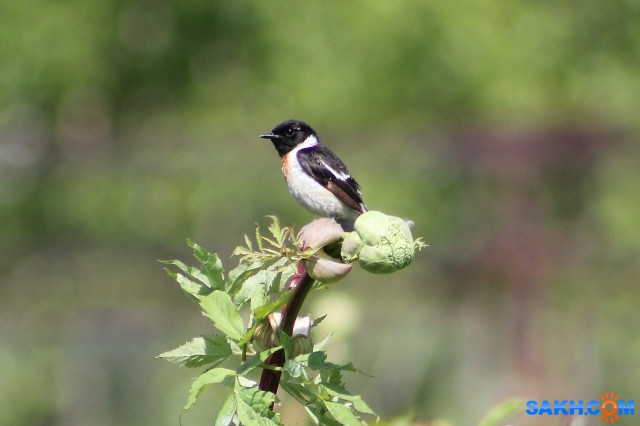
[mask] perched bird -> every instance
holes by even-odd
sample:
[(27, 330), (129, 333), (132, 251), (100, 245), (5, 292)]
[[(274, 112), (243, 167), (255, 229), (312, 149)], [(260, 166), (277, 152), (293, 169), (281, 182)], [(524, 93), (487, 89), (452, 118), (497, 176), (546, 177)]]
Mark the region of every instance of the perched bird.
[(355, 219), (361, 214), (367, 211), (359, 186), (344, 164), (332, 151), (320, 144), (317, 133), (305, 122), (294, 120), (288, 120), (275, 127), (270, 133), (262, 134), (258, 137), (271, 140), (281, 158), (282, 170), (290, 192), (301, 205), (313, 213), (323, 217), (332, 217), (347, 230), (352, 229)]

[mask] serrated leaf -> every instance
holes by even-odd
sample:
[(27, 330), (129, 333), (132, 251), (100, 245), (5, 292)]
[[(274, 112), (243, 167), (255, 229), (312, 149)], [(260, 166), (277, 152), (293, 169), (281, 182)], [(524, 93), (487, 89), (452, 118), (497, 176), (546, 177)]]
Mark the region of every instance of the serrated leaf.
[(257, 286), (261, 284), (270, 287), (279, 273), (267, 270), (259, 270), (259, 271), (245, 279), (238, 292), (234, 295), (233, 300), (236, 305), (239, 306), (249, 301), (256, 291)]
[(288, 290), (280, 295), (275, 301), (266, 304), (259, 307), (253, 311), (254, 315), (257, 320), (263, 319), (271, 313), (277, 310), (285, 305), (289, 300), (293, 293), (293, 290)]
[[(279, 270), (279, 275), (277, 275), (270, 289), (269, 288), (270, 292), (278, 293), (287, 288), (292, 278), (296, 271), (293, 265), (289, 264), (282, 268), (278, 268)], [(285, 258), (284, 260), (288, 262), (290, 260)]]
[(238, 382), (235, 387), (235, 393), (236, 397), (238, 418), (242, 424), (264, 426), (272, 426), (283, 425), (279, 415), (269, 409), (275, 400), (275, 395), (270, 392), (260, 390), (254, 387), (249, 388), (240, 386)]
[(282, 243), (284, 239), (284, 237), (280, 224), (279, 220), (276, 216), (272, 215), (268, 216), (271, 220), (272, 221), (268, 228), (274, 238), (277, 242), (277, 246), (282, 246)]
[(185, 263), (179, 260), (161, 260), (160, 263), (173, 266), (177, 268), (191, 277), (199, 281), (204, 285), (211, 287), (210, 279), (199, 269), (193, 266), (185, 264)]
[(232, 349), (225, 337), (212, 335), (210, 336), (197, 337), (175, 349), (163, 353), (157, 356), (170, 362), (180, 364), (190, 368), (204, 365), (212, 363), (220, 362), (232, 355)]
[(317, 370), (342, 370), (356, 372), (358, 371), (351, 363), (342, 365), (326, 362), (327, 353), (320, 351), (315, 351), (309, 355), (308, 364), (310, 369)]
[(303, 376), (305, 369), (305, 365), (298, 361), (289, 359), (285, 361), (284, 369), (291, 377), (297, 378)]
[(188, 240), (188, 245), (192, 248), (194, 257), (201, 263), (204, 272), (208, 278), (212, 288), (221, 289), (225, 288), (224, 270), (220, 258), (216, 253), (212, 253), (205, 249), (197, 243)]
[(210, 288), (199, 284), (182, 274), (173, 271), (168, 268), (165, 268), (166, 273), (173, 279), (178, 282), (181, 288), (186, 294), (189, 298), (193, 300), (197, 300), (197, 297), (201, 295), (205, 295), (210, 292)]
[(253, 251), (253, 246), (251, 241), (249, 237), (245, 234), (244, 236), (246, 247), (247, 247), (249, 251)]
[(234, 416), (236, 412), (237, 406), (236, 397), (232, 392), (229, 396), (221, 408), (215, 421), (214, 426), (229, 426), (232, 424)]
[(317, 424), (323, 426), (342, 426), (344, 425), (331, 416), (324, 407), (318, 412), (320, 413), (316, 412), (316, 414), (319, 414)]
[(242, 319), (236, 307), (233, 303), (229, 295), (219, 290), (214, 290), (211, 294), (200, 297), (200, 304), (205, 315), (212, 320), (217, 328), (233, 340), (240, 340), (244, 335), (244, 327)]
[[(329, 341), (333, 334), (333, 331), (326, 336), (319, 342), (315, 344), (313, 348), (313, 352), (320, 352), (325, 350), (328, 345)], [(313, 325), (314, 328), (316, 326), (316, 322), (314, 320)], [(323, 320), (326, 315), (322, 317)]]
[(255, 311), (259, 307), (267, 303), (267, 299), (265, 293), (265, 284), (259, 284), (255, 289), (254, 293), (251, 297), (251, 301), (250, 305), (251, 311)]
[(248, 330), (245, 334), (237, 343), (240, 346), (247, 344), (250, 341), (254, 334), (257, 324), (256, 322), (252, 328)]
[(329, 383), (323, 383), (324, 387), (330, 395), (331, 395), (352, 403), (355, 410), (362, 413), (374, 415), (376, 414), (373, 411), (364, 401), (361, 396), (357, 395), (351, 395), (341, 384)]
[(259, 225), (256, 225), (255, 234), (256, 241), (258, 246), (258, 248), (261, 252), (263, 250), (262, 239), (262, 237), (260, 231)]
[(329, 412), (341, 425), (348, 426), (361, 426), (362, 424), (358, 417), (353, 413), (351, 409), (342, 404), (329, 401), (322, 401)]
[(306, 406), (310, 403), (309, 401), (316, 398), (314, 394), (309, 391), (304, 384), (286, 380), (281, 380), (280, 385), (284, 390), (301, 404)]
[(229, 380), (236, 375), (235, 371), (223, 368), (215, 368), (205, 372), (195, 379), (191, 386), (188, 396), (187, 403), (183, 409), (183, 410), (187, 410), (194, 404), (201, 393), (205, 388), (212, 384), (224, 382), (226, 386), (233, 386), (233, 381)]
[(255, 411), (253, 406), (248, 404), (241, 399), (237, 399), (237, 412), (240, 423), (244, 425), (267, 426), (282, 426), (282, 423), (278, 414), (269, 411), (266, 413), (273, 413), (271, 418)]
[(257, 388), (258, 384), (253, 380), (247, 378), (243, 376), (236, 376), (236, 385), (239, 386), (246, 388)]
[(259, 413), (266, 411), (270, 411), (271, 406), (275, 400), (275, 395), (270, 392), (261, 390), (256, 387), (246, 387), (242, 386), (237, 381), (234, 390), (237, 399), (249, 404)]
[(269, 356), (281, 348), (278, 346), (261, 352), (251, 357), (240, 365), (237, 371), (237, 376), (244, 376), (253, 370), (263, 365), (263, 364)]
[(312, 326), (315, 327), (319, 325), (327, 316), (327, 314), (326, 314), (322, 316), (313, 320), (313, 322)]
[(234, 256), (244, 256), (252, 253), (252, 251), (247, 248), (243, 246), (237, 246), (233, 251), (231, 255)]
[(480, 426), (498, 426), (504, 424), (508, 418), (524, 411), (525, 401), (520, 399), (512, 399), (503, 402), (492, 408), (479, 423)]
[(266, 263), (262, 262), (252, 262), (250, 263), (241, 263), (236, 267), (229, 272), (228, 277), (226, 289), (228, 293), (234, 293), (238, 287), (239, 288), (241, 283), (250, 276), (256, 270), (264, 267)]

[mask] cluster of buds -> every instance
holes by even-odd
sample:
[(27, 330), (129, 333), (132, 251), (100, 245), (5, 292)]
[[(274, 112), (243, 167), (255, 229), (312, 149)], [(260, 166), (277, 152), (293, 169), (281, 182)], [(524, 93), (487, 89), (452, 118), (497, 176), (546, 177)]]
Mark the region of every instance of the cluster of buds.
[[(345, 233), (343, 229), (334, 219), (324, 218), (315, 220), (302, 228), (299, 237), (304, 269), (314, 279), (325, 284), (333, 283), (342, 279), (351, 271), (353, 263), (357, 262), (364, 270), (378, 274), (395, 272), (409, 265), (414, 257), (416, 249), (424, 247), (421, 241), (413, 239), (408, 221), (376, 211), (368, 211), (358, 217), (354, 225), (354, 231)], [(254, 333), (254, 341), (258, 350), (264, 350), (280, 345), (280, 334), (281, 314), (272, 313), (258, 324)], [(292, 336), (292, 356), (312, 352), (313, 346), (310, 335), (312, 323), (310, 316), (296, 318)]]
[(326, 284), (335, 282), (341, 279), (351, 271), (353, 263), (357, 261), (362, 268), (370, 272), (379, 274), (395, 272), (409, 265), (414, 257), (416, 249), (422, 248), (422, 242), (413, 240), (408, 221), (376, 211), (368, 211), (358, 217), (354, 225), (354, 231), (346, 233), (333, 219), (326, 218), (315, 220), (301, 229), (301, 243), (303, 252), (308, 251), (312, 253), (305, 261), (307, 272), (315, 279)]

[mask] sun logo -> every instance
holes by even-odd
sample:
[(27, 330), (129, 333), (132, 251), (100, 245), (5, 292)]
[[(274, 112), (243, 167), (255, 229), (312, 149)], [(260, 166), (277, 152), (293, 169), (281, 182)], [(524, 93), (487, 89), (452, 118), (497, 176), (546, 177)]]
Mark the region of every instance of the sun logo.
[(605, 423), (613, 423), (619, 419), (618, 412), (618, 405), (617, 401), (620, 397), (613, 392), (605, 392), (599, 397), (602, 402), (600, 419)]

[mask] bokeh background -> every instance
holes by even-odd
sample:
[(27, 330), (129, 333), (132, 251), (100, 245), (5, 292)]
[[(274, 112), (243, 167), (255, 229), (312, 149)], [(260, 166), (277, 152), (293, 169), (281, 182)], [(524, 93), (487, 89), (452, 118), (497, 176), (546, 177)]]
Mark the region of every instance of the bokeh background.
[[(361, 185), (370, 208), (415, 220), (414, 233), (430, 244), (409, 268), (392, 276), (373, 276), (358, 269), (345, 281), (312, 296), (306, 307), (315, 315), (330, 314), (317, 335), (336, 330), (330, 354), (336, 362), (349, 360), (374, 377), (350, 376), (349, 385), (386, 419), (403, 416), (449, 425), (475, 425), (492, 406), (506, 399), (593, 399), (610, 390), (624, 399), (640, 399), (640, 30), (640, 3), (636, 0), (595, 1), (421, 0), (327, 2), (164, 0), (25, 0), (0, 2), (0, 425), (176, 425), (195, 372), (153, 358), (196, 335), (212, 333), (211, 325), (168, 277), (156, 259), (190, 259), (187, 237), (220, 254), (230, 269), (237, 261), (229, 253), (270, 213), (298, 227), (313, 219), (288, 196), (273, 146), (256, 136), (288, 118), (307, 120), (347, 163)], [(210, 388), (180, 422), (184, 425), (210, 424), (223, 395)], [(566, 424), (566, 418), (527, 418), (523, 411), (511, 424)], [(304, 412), (286, 405), (282, 412), (287, 424), (304, 424)], [(583, 418), (579, 424), (601, 424), (597, 418)]]

